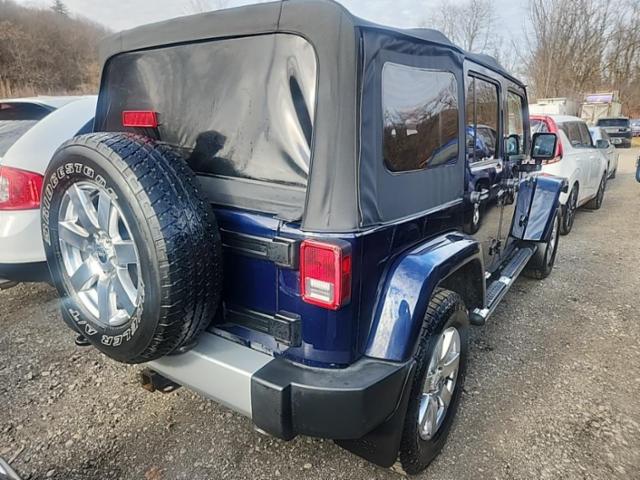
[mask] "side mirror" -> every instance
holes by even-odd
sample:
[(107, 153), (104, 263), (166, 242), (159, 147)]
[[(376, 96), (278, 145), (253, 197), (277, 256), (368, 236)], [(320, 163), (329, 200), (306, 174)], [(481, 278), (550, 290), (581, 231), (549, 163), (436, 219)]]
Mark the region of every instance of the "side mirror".
[(606, 149), (609, 147), (609, 143), (608, 141), (603, 139), (599, 139), (596, 143), (596, 148), (601, 149)]
[(520, 138), (517, 134), (513, 134), (508, 136), (505, 140), (505, 151), (507, 156), (518, 155), (521, 153), (520, 144)]
[(536, 163), (551, 159), (555, 157), (558, 138), (556, 134), (552, 133), (544, 133), (534, 133), (532, 140), (532, 146), (531, 155), (532, 159), (536, 161)]

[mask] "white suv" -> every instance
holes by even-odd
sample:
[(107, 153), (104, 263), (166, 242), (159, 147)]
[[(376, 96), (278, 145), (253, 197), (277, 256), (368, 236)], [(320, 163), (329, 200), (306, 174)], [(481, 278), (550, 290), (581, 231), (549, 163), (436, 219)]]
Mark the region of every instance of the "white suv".
[(553, 132), (558, 136), (558, 144), (555, 157), (543, 164), (543, 172), (567, 178), (569, 182), (569, 189), (567, 193), (562, 193), (560, 199), (562, 206), (561, 234), (567, 234), (572, 230), (576, 209), (586, 204), (590, 208), (599, 209), (603, 201), (607, 178), (607, 162), (595, 146), (586, 123), (578, 117), (555, 115), (532, 115), (531, 120), (531, 126), (532, 132)]

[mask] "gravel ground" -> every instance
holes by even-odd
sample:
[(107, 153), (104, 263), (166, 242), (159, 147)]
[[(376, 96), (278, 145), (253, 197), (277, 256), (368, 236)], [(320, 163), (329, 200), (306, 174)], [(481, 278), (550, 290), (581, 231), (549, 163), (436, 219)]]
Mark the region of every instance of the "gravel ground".
[[(553, 276), (542, 282), (520, 279), (486, 327), (474, 329), (467, 382), (458, 419), (444, 452), (421, 477), (433, 479), (625, 479), (640, 478), (640, 334), (635, 301), (640, 291), (640, 250), (637, 243), (640, 236), (640, 185), (633, 180), (632, 170), (639, 149), (622, 150), (618, 177), (610, 182), (603, 208), (598, 212), (579, 211), (573, 233), (563, 238)], [(45, 285), (23, 285), (0, 292), (0, 456), (10, 460), (25, 478), (98, 479), (310, 478), (384, 479), (401, 477), (388, 470), (377, 468), (335, 446), (332, 442), (308, 438), (284, 442), (254, 432), (250, 421), (184, 389), (168, 395), (147, 393), (136, 384), (139, 368), (115, 364), (92, 349), (77, 349), (72, 336), (59, 317), (54, 289)]]

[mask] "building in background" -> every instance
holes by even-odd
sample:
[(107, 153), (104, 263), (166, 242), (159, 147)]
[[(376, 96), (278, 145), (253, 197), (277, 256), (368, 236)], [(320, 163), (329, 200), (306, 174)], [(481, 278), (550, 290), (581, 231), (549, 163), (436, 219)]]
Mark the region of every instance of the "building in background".
[(598, 119), (603, 118), (613, 118), (620, 117), (622, 113), (622, 103), (620, 102), (618, 92), (607, 92), (603, 93), (587, 94), (581, 107), (580, 117), (590, 125), (595, 125)]
[(579, 105), (578, 102), (566, 97), (557, 97), (555, 98), (546, 98), (538, 99), (536, 103), (529, 105), (529, 113), (533, 115), (561, 115), (578, 116)]

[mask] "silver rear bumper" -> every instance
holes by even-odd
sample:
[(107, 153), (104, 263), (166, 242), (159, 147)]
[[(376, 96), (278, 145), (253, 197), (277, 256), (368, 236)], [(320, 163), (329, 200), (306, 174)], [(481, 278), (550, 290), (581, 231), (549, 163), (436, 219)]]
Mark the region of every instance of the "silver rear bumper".
[(148, 363), (148, 367), (175, 382), (198, 392), (204, 396), (222, 404), (248, 417), (252, 418), (251, 391), (251, 376), (271, 361), (273, 357), (259, 352), (204, 331), (199, 338), (197, 346), (186, 353), (164, 357), (158, 360)]

